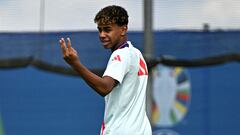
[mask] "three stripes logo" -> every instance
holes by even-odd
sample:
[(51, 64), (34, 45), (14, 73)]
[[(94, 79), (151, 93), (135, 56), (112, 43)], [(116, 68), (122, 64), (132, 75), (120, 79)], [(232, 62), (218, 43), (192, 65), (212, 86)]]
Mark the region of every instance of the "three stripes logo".
[(116, 61), (115, 60), (122, 62), (121, 61), (120, 55), (115, 56), (112, 60), (112, 61)]
[(143, 59), (141, 58), (140, 57), (139, 67), (138, 76), (147, 75), (148, 75), (148, 72), (147, 67)]
[[(148, 72), (146, 64), (142, 58), (140, 58), (139, 67), (138, 76), (147, 75), (148, 75)], [(113, 61), (117, 61), (121, 62), (121, 60), (120, 55), (115, 55), (117, 56), (113, 56), (115, 57), (111, 60)]]

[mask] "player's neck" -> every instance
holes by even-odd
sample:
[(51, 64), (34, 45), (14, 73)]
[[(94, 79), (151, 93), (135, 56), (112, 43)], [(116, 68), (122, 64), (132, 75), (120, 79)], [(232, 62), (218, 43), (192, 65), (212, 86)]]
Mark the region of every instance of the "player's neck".
[(126, 43), (127, 45), (127, 37), (124, 37), (115, 47), (111, 49), (112, 51), (113, 52), (118, 49), (125, 45)]

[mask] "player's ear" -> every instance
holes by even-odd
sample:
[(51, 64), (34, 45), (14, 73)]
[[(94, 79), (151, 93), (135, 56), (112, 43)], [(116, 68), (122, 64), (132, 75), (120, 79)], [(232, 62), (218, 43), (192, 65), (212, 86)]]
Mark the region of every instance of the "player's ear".
[(128, 28), (127, 25), (123, 25), (121, 29), (121, 36), (125, 36), (127, 32)]

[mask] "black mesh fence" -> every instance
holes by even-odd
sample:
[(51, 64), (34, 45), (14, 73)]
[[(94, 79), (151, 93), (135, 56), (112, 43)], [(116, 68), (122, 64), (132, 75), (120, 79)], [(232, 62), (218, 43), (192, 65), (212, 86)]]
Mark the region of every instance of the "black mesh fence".
[[(73, 75), (77, 74), (63, 61), (60, 48), (57, 41), (62, 37), (71, 37), (73, 47), (78, 51), (81, 62), (96, 73), (101, 74), (107, 63), (110, 54), (110, 50), (105, 50), (101, 45), (98, 38), (97, 32), (91, 31), (93, 32), (85, 31), (81, 32), (57, 32), (35, 33), (31, 32), (25, 33), (0, 33), (0, 68), (13, 68), (29, 66), (34, 66), (38, 68), (55, 72)], [(235, 61), (239, 61), (240, 57), (240, 47), (239, 43), (240, 37), (240, 31), (218, 31), (212, 32), (190, 31), (159, 31), (154, 33), (154, 57), (151, 59), (147, 59), (149, 68), (159, 63), (172, 66), (195, 67), (212, 65)], [(132, 41), (133, 45), (142, 50), (143, 46), (143, 32), (128, 32), (129, 40)]]

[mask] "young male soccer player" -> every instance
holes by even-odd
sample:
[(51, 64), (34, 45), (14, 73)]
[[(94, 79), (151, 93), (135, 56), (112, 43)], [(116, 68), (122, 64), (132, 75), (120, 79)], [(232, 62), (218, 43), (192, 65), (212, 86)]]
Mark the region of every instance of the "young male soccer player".
[(101, 78), (90, 71), (83, 65), (81, 64), (76, 51), (71, 45), (70, 39), (68, 38), (67, 44), (63, 38), (60, 39), (60, 44), (65, 61), (86, 81), (88, 85), (92, 87), (96, 92), (105, 97), (105, 110), (104, 119), (101, 130), (101, 135), (151, 135), (152, 133), (150, 124), (146, 114), (146, 90), (148, 75), (147, 67), (144, 59), (141, 53), (138, 49), (134, 48), (130, 41), (127, 41), (128, 17), (127, 11), (123, 7), (112, 5), (114, 6), (108, 6), (100, 10), (96, 15), (94, 20), (97, 25), (99, 33), (99, 38), (105, 49), (111, 49), (112, 53), (105, 71)]

